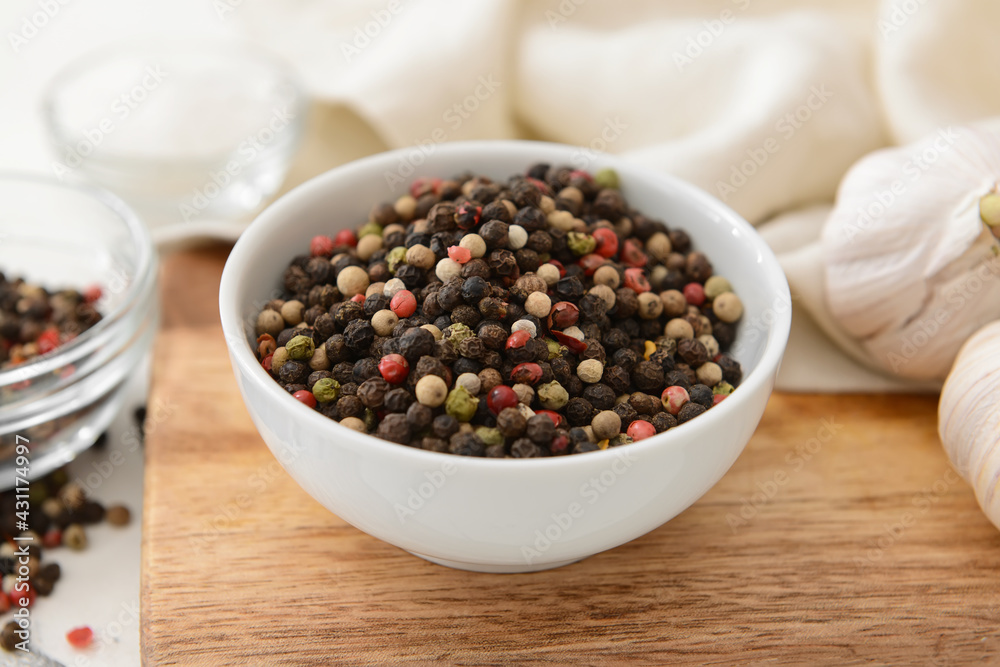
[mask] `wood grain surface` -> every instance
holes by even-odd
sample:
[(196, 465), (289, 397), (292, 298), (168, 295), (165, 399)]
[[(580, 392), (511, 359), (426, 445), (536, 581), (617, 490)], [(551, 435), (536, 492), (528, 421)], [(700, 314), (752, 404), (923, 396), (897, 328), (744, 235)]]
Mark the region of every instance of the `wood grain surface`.
[(668, 524), (630, 543), (564, 568), (535, 574), (493, 575), (461, 572), (428, 563), (355, 530), (312, 500), (281, 470), (254, 429), (238, 395), (215, 312), (215, 291), (224, 251), (216, 248), (178, 254), (165, 262), (164, 292), (167, 328), (159, 340), (147, 448), (143, 550), (142, 652), (147, 665), (520, 664), (1000, 664), (1000, 534), (982, 515), (969, 488), (952, 472), (936, 437), (936, 401), (929, 397), (774, 395), (754, 439), (724, 479), (699, 502)]

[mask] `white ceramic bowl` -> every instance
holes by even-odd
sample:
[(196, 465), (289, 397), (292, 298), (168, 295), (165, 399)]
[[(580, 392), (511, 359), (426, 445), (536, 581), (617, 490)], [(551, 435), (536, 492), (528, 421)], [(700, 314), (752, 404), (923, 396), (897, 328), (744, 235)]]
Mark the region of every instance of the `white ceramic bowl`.
[[(720, 202), (695, 187), (607, 155), (596, 156), (573, 147), (535, 142), (473, 142), (438, 145), (427, 156), (415, 149), (395, 151), (360, 160), (323, 174), (282, 197), (253, 222), (234, 248), (225, 267), (220, 290), (221, 318), (239, 388), (258, 431), (284, 468), (317, 501), (357, 528), (428, 560), (453, 567), (486, 572), (527, 572), (561, 566), (622, 544), (653, 530), (683, 511), (709, 490), (733, 464), (756, 428), (771, 391), (788, 336), (791, 312), (787, 283), (774, 255), (749, 224)], [(593, 171), (609, 166), (619, 171), (624, 195), (632, 206), (673, 226), (683, 227), (734, 287), (746, 306), (734, 352), (744, 368), (744, 382), (727, 400), (700, 417), (667, 432), (627, 446), (581, 455), (529, 460), (468, 458), (409, 448), (352, 431), (297, 402), (263, 371), (251, 350), (256, 314), (265, 302), (280, 295), (280, 277), (292, 257), (305, 249), (311, 236), (364, 223), (372, 204), (402, 195), (406, 184), (391, 185), (403, 166), (407, 185), (416, 176), (449, 176), (468, 170), (502, 180), (538, 161), (573, 165)]]

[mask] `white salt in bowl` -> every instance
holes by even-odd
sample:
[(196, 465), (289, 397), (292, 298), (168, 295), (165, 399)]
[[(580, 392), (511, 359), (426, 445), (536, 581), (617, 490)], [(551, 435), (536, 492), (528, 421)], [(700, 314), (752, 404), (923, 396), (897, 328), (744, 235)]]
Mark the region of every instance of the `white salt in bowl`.
[[(789, 333), (791, 313), (788, 285), (774, 255), (752, 227), (718, 200), (689, 184), (607, 155), (594, 156), (572, 146), (512, 141), (455, 143), (435, 146), (428, 156), (415, 149), (400, 150), (357, 161), (321, 175), (281, 198), (253, 222), (234, 248), (225, 267), (220, 290), (221, 319), (239, 389), (257, 429), (282, 466), (313, 498), (357, 528), (425, 559), (451, 567), (486, 572), (526, 572), (562, 566), (633, 540), (665, 523), (699, 499), (726, 473), (753, 434), (768, 401)], [(732, 352), (744, 367), (744, 381), (727, 400), (690, 422), (633, 444), (592, 453), (541, 459), (486, 459), (454, 456), (405, 447), (348, 429), (299, 403), (262, 369), (252, 350), (256, 316), (266, 302), (281, 295), (281, 277), (291, 258), (302, 252), (313, 236), (363, 224), (373, 204), (399, 197), (406, 189), (395, 177), (450, 176), (467, 170), (502, 180), (538, 162), (575, 165), (593, 171), (608, 167), (618, 170), (622, 191), (630, 205), (672, 226), (681, 227), (734, 286), (746, 307)]]

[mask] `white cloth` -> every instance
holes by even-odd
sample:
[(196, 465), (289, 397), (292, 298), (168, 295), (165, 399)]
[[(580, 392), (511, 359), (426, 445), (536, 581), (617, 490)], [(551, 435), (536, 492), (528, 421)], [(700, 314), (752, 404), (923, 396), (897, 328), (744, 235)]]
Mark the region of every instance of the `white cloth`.
[(842, 175), (862, 155), (896, 141), (910, 141), (939, 126), (1000, 114), (1000, 44), (992, 33), (1000, 21), (1000, 4), (963, 0), (858, 0), (834, 3), (796, 0), (683, 0), (678, 2), (575, 0), (547, 1), (481, 0), (471, 3), (442, 0), (358, 0), (341, 2), (262, 0), (242, 6), (239, 16), (250, 33), (295, 63), (313, 92), (330, 103), (346, 105), (369, 123), (392, 148), (423, 141), (528, 136), (606, 150), (688, 179), (722, 199), (756, 225), (777, 217), (761, 229), (779, 253), (796, 297), (795, 324), (779, 387), (805, 391), (937, 390), (937, 385), (906, 382), (864, 368), (863, 357), (827, 314), (822, 291), (822, 259), (815, 244), (825, 212), (809, 205), (833, 201)]

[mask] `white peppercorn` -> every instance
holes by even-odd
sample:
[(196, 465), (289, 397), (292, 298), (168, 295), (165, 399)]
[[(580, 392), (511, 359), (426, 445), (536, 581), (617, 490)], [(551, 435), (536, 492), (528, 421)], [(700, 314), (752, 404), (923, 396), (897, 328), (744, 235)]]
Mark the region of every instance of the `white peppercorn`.
[(524, 307), (528, 313), (540, 319), (547, 317), (551, 310), (551, 300), (549, 296), (543, 292), (532, 292), (525, 301)]
[(616, 295), (614, 290), (610, 287), (606, 285), (596, 285), (590, 289), (589, 293), (601, 298), (609, 310), (614, 307), (616, 300)]
[(438, 261), (435, 270), (435, 274), (439, 280), (445, 283), (452, 278), (460, 277), (462, 266), (457, 262), (447, 257)]
[(468, 233), (460, 241), (459, 246), (470, 251), (472, 258), (481, 258), (486, 254), (487, 248), (485, 241), (479, 234), (473, 233)]
[(293, 327), (302, 322), (305, 309), (305, 305), (301, 301), (295, 300), (289, 300), (284, 303), (281, 308), (281, 315), (287, 325)]
[(455, 381), (456, 387), (460, 386), (465, 388), (471, 396), (477, 396), (481, 390), (481, 382), (479, 378), (475, 373), (467, 372), (459, 375)]
[(264, 309), (258, 316), (256, 324), (256, 331), (257, 335), (268, 334), (276, 338), (284, 328), (284, 320), (280, 313), (271, 309)]
[(700, 383), (709, 387), (713, 387), (723, 380), (723, 373), (721, 368), (718, 364), (711, 362), (707, 362), (696, 369), (696, 375)]
[(405, 283), (401, 280), (397, 278), (393, 278), (386, 282), (382, 292), (384, 296), (390, 299), (399, 291), (406, 289)]
[(665, 327), (664, 334), (669, 338), (677, 340), (694, 338), (694, 331), (692, 325), (684, 319), (678, 318), (674, 318), (669, 321)]
[(529, 385), (522, 383), (518, 383), (513, 385), (512, 389), (518, 397), (519, 403), (530, 406), (534, 398), (535, 394), (534, 389)]
[(356, 250), (358, 258), (364, 261), (368, 261), (374, 253), (383, 247), (383, 240), (381, 236), (376, 234), (368, 234), (359, 239)]
[(614, 289), (618, 287), (620, 283), (620, 277), (617, 271), (612, 266), (600, 266), (595, 272), (593, 276), (595, 285), (604, 285)]
[(650, 292), (645, 292), (638, 295), (638, 313), (641, 318), (649, 320), (656, 319), (662, 314), (663, 308), (663, 303), (659, 296)]
[(605, 410), (598, 413), (593, 419), (591, 424), (595, 438), (599, 440), (603, 440), (612, 438), (620, 433), (621, 425), (621, 419), (619, 415), (610, 410)]
[(415, 394), (418, 402), (429, 407), (435, 408), (443, 404), (448, 396), (448, 389), (447, 385), (443, 379), (436, 375), (426, 375), (417, 382), (415, 388)]
[(511, 250), (517, 250), (524, 247), (526, 245), (528, 238), (528, 233), (525, 228), (519, 225), (510, 225), (508, 229), (508, 243), (507, 247)]
[(354, 417), (346, 417), (339, 421), (340, 425), (353, 430), (363, 433), (368, 433), (364, 423), (360, 418)]
[(713, 302), (713, 310), (716, 316), (723, 322), (732, 323), (740, 319), (743, 313), (743, 304), (737, 295), (731, 292), (725, 292), (717, 297)]
[(424, 270), (429, 269), (435, 265), (436, 261), (436, 255), (427, 246), (420, 244), (415, 244), (406, 251), (405, 258), (406, 263)]
[(367, 271), (361, 267), (353, 266), (349, 266), (342, 269), (337, 277), (337, 288), (345, 298), (349, 298), (359, 294), (364, 294), (369, 284), (369, 279)]
[(560, 279), (560, 273), (558, 268), (554, 264), (544, 263), (537, 269), (536, 274), (545, 281), (548, 286), (554, 286)]
[(515, 322), (511, 327), (511, 333), (523, 330), (528, 332), (532, 338), (536, 338), (537, 332), (536, 327), (534, 323), (528, 320), (523, 320), (523, 319)]
[(578, 376), (584, 383), (593, 384), (599, 382), (603, 376), (604, 366), (599, 360), (593, 359), (585, 359), (578, 364), (577, 371)]
[(391, 336), (392, 332), (399, 320), (398, 316), (389, 309), (383, 309), (378, 311), (372, 316), (371, 323), (374, 330), (377, 335), (385, 337)]

